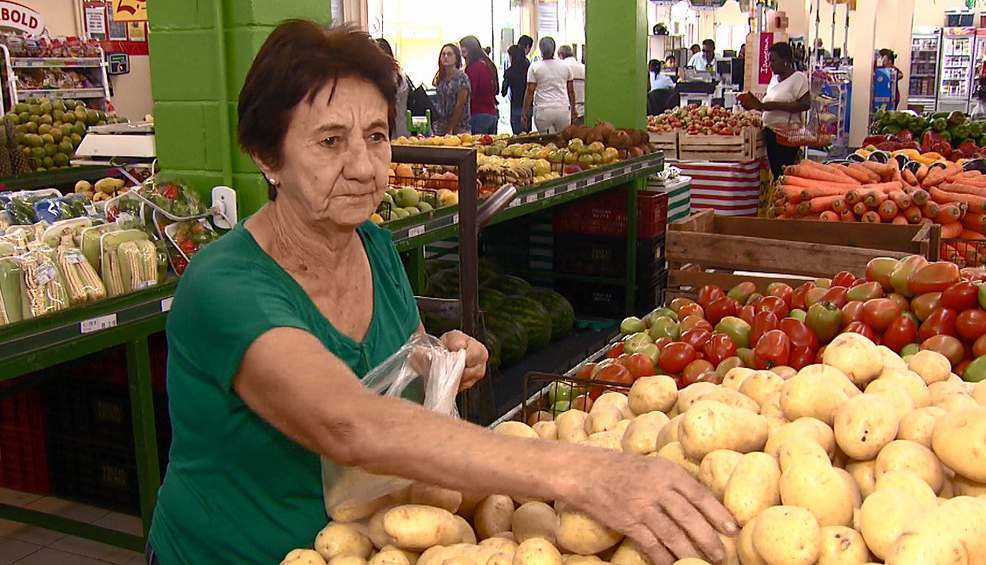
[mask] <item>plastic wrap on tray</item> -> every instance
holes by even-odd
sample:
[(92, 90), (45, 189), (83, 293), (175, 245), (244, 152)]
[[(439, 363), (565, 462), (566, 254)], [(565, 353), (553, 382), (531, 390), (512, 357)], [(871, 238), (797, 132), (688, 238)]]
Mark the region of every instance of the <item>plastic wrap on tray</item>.
[(62, 220), (51, 225), (43, 232), (41, 240), (48, 246), (54, 248), (64, 243), (67, 235), (75, 248), (79, 246), (81, 233), (85, 229), (90, 227), (94, 224), (91, 219), (87, 217), (81, 217)]
[(0, 261), (0, 323), (5, 324), (17, 322), (23, 320), (21, 281), (22, 264), (20, 258), (10, 257), (2, 257)]
[(84, 256), (93, 268), (99, 270), (100, 268), (100, 239), (103, 234), (121, 230), (116, 224), (101, 224), (101, 225), (85, 228), (80, 233), (79, 240), (79, 247)]
[(162, 212), (171, 219), (187, 219), (203, 215), (207, 212), (207, 208), (201, 201), (197, 193), (179, 181), (156, 176), (149, 181), (133, 189), (134, 193), (151, 205)]
[(72, 306), (101, 299), (106, 296), (106, 289), (101, 279), (82, 253), (77, 247), (68, 244), (58, 247), (55, 253), (55, 261), (66, 287), (66, 290)]
[(138, 230), (122, 230), (103, 234), (100, 238), (100, 269), (108, 296), (113, 297), (157, 284), (157, 250), (145, 232)]
[(21, 264), (21, 289), (24, 318), (38, 317), (67, 308), (70, 303), (63, 281), (52, 257), (54, 253), (51, 249), (37, 249), (20, 256)]
[(172, 260), (176, 272), (180, 275), (191, 259), (203, 246), (216, 240), (219, 236), (208, 221), (201, 219), (192, 221), (186, 221), (168, 225), (164, 229), (172, 248), (176, 249), (181, 256)]

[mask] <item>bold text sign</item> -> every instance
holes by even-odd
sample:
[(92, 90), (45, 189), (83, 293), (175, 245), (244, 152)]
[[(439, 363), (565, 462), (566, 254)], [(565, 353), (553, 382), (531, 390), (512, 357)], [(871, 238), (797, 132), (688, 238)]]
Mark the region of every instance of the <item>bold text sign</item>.
[(773, 44), (773, 33), (772, 32), (761, 33), (759, 39), (760, 43), (758, 53), (758, 60), (759, 64), (758, 73), (758, 84), (763, 85), (769, 84), (773, 75), (770, 65), (769, 58), (769, 51)]
[(7, 29), (13, 29), (22, 31), (29, 35), (40, 35), (45, 28), (45, 23), (43, 17), (37, 12), (30, 8), (14, 2), (0, 0), (0, 28)]
[(146, 0), (112, 0), (113, 14), (114, 21), (118, 22), (141, 21), (148, 21), (147, 13)]

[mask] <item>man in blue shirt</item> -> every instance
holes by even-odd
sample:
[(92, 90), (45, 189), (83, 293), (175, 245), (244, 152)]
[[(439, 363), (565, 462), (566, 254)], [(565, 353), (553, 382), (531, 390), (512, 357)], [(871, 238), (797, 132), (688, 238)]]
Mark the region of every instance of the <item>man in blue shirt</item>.
[(656, 59), (652, 59), (649, 63), (650, 90), (665, 89), (674, 89), (674, 83), (671, 78), (661, 72), (662, 70), (662, 63)]
[(694, 55), (690, 60), (688, 66), (700, 71), (710, 70), (714, 71), (716, 66), (717, 60), (715, 53), (715, 43), (710, 38), (702, 41), (702, 50)]

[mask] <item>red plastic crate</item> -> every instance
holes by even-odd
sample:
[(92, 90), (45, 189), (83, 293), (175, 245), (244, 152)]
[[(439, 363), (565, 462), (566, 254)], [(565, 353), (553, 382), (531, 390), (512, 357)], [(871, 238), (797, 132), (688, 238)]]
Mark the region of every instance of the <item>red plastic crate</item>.
[[(37, 388), (32, 388), (0, 399), (0, 486), (11, 489), (43, 495), (51, 494), (49, 462), (46, 440), (46, 429), (43, 393)], [(0, 390), (8, 388), (12, 383), (0, 384)]]
[[(575, 233), (598, 236), (621, 237), (626, 235), (628, 222), (627, 193), (625, 188), (601, 194), (581, 201), (560, 210), (554, 214), (553, 225), (554, 232)], [(668, 194), (663, 192), (639, 191), (638, 195), (637, 212), (638, 218), (637, 235), (638, 239), (649, 239), (664, 233), (667, 226)]]

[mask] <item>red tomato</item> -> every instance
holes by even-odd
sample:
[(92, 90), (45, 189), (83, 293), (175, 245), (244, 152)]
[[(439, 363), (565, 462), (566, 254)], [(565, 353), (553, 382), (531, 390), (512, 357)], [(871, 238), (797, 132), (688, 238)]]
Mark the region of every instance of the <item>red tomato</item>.
[(755, 368), (760, 369), (769, 369), (773, 367), (784, 365), (788, 365), (789, 361), (791, 342), (787, 335), (782, 331), (778, 329), (774, 329), (765, 333), (757, 343), (754, 352), (754, 358)]
[(948, 358), (952, 367), (956, 366), (962, 361), (965, 356), (965, 348), (961, 341), (952, 336), (946, 335), (934, 335), (927, 339), (923, 340), (920, 346), (920, 350), (929, 350), (938, 352)]
[(764, 296), (754, 305), (757, 312), (764, 311), (770, 311), (775, 313), (780, 319), (788, 315), (790, 309), (784, 299), (776, 296)]
[(585, 379), (587, 380), (592, 378), (592, 373), (598, 363), (590, 363), (585, 364), (576, 374), (576, 379)]
[(954, 284), (942, 291), (941, 298), (941, 306), (959, 312), (978, 307), (978, 287), (975, 283), (967, 281), (962, 281)]
[(723, 295), (713, 300), (709, 305), (705, 306), (706, 319), (714, 326), (723, 318), (727, 316), (735, 316), (739, 313), (740, 307), (739, 303)]
[(819, 342), (817, 337), (812, 330), (808, 327), (806, 323), (794, 318), (785, 318), (779, 321), (779, 329), (785, 333), (791, 341), (792, 351), (797, 348), (808, 347), (813, 352), (819, 348)]
[(698, 351), (703, 351), (704, 346), (709, 340), (713, 331), (700, 327), (684, 332), (680, 337), (679, 341), (689, 344)]
[(697, 359), (687, 365), (682, 371), (681, 380), (686, 386), (693, 383), (698, 382), (699, 377), (706, 372), (711, 371), (714, 373), (714, 366), (706, 360), (702, 359)]
[(781, 298), (789, 309), (791, 307), (794, 291), (792, 287), (784, 283), (776, 282), (767, 286), (767, 295)]
[(671, 374), (677, 374), (682, 372), (686, 366), (697, 358), (697, 352), (691, 345), (681, 342), (676, 342), (667, 346), (662, 352), (659, 359), (659, 365), (661, 369)]
[(679, 325), (679, 331), (683, 333), (696, 328), (703, 328), (708, 330), (711, 332), (714, 328), (704, 317), (697, 315), (690, 315), (683, 318)]
[(853, 322), (846, 327), (844, 331), (846, 333), (856, 333), (866, 337), (872, 341), (876, 341), (876, 335), (872, 328), (860, 320), (856, 322)]
[(973, 343), (972, 350), (973, 356), (977, 358), (981, 356), (986, 355), (986, 335), (982, 335)]
[(723, 289), (716, 285), (705, 285), (698, 290), (697, 303), (707, 310), (710, 304), (717, 299), (726, 296), (726, 294)]
[(898, 354), (904, 346), (918, 341), (918, 336), (917, 327), (911, 318), (901, 315), (894, 319), (884, 333), (882, 341), (884, 345), (892, 350)]
[(689, 316), (694, 315), (704, 318), (704, 308), (700, 305), (696, 303), (691, 303), (683, 306), (677, 311), (678, 315), (681, 320)]
[(700, 374), (696, 380), (696, 382), (710, 382), (714, 384), (721, 385), (723, 378), (717, 371), (706, 371)]
[(887, 298), (877, 298), (866, 301), (863, 307), (863, 321), (878, 333), (883, 333), (890, 325), (902, 312), (900, 307), (894, 300)]
[(741, 308), (738, 317), (745, 321), (752, 326), (756, 311), (752, 305), (746, 305)]
[(919, 320), (923, 321), (928, 318), (933, 311), (941, 306), (941, 292), (936, 292), (932, 293), (927, 293), (916, 297), (911, 300), (910, 310), (917, 316)]
[(864, 278), (857, 278), (849, 287), (850, 289), (856, 287), (871, 281), (868, 281)]
[(957, 315), (955, 311), (947, 308), (939, 307), (933, 311), (929, 317), (921, 324), (918, 335), (922, 342), (936, 335), (942, 335), (955, 336)]
[(684, 306), (688, 304), (694, 304), (695, 302), (689, 298), (680, 297), (672, 300), (669, 306), (672, 311), (679, 314), (679, 319), (683, 317), (680, 313), (680, 309)]
[(717, 366), (726, 359), (735, 356), (737, 348), (732, 340), (725, 333), (713, 332), (704, 347), (705, 356), (709, 361)]
[(891, 293), (885, 297), (893, 300), (898, 304), (902, 311), (906, 311), (910, 309), (910, 302), (907, 298), (900, 294), (895, 293)]
[(941, 292), (960, 280), (960, 268), (954, 263), (943, 261), (939, 261), (922, 266), (912, 274), (908, 282), (909, 289), (913, 294), (918, 295), (930, 292)]
[(797, 370), (801, 369), (808, 365), (812, 364), (816, 362), (816, 351), (809, 347), (793, 347), (790, 353), (788, 362), (791, 367)]
[(957, 315), (955, 326), (956, 332), (961, 339), (968, 343), (973, 343), (981, 336), (986, 334), (986, 312), (978, 308), (965, 310)]
[(636, 353), (618, 358), (618, 363), (624, 366), (630, 373), (634, 381), (639, 378), (645, 376), (650, 376), (655, 374), (655, 368), (654, 363), (649, 356), (642, 353)]
[(847, 304), (848, 300), (846, 295), (848, 291), (848, 287), (841, 286), (832, 286), (823, 294), (820, 300), (832, 302), (834, 304), (840, 309)]
[(623, 343), (620, 342), (613, 345), (607, 353), (605, 357), (608, 358), (614, 359), (620, 355), (624, 353)]
[(750, 343), (755, 345), (761, 338), (764, 334), (779, 327), (779, 318), (773, 311), (758, 311), (754, 317), (754, 321), (751, 325)]
[(806, 282), (793, 291), (791, 299), (790, 306), (793, 309), (798, 309), (807, 310), (807, 306), (806, 297), (809, 290), (815, 287), (814, 282)]
[[(628, 369), (619, 363), (613, 363), (602, 368), (595, 373), (592, 380), (608, 383), (616, 383), (630, 385), (634, 380)], [(589, 395), (592, 400), (598, 398), (609, 387), (590, 386)]]
[(845, 287), (847, 288), (852, 286), (856, 279), (855, 275), (847, 271), (842, 271), (833, 277), (831, 285), (832, 287), (839, 286)]
[(818, 351), (816, 355), (814, 363), (818, 364), (822, 364), (823, 362), (823, 357), (824, 353), (827, 348), (827, 345), (823, 345)]
[(842, 309), (842, 328), (844, 328), (853, 322), (860, 321), (862, 320), (864, 302), (859, 301), (850, 301)]
[(653, 343), (658, 347), (659, 351), (663, 351), (666, 346), (674, 342), (673, 338), (667, 337), (663, 337), (658, 339)]
[(967, 358), (960, 363), (955, 367), (953, 368), (953, 372), (960, 377), (963, 377), (966, 370), (973, 360)]

